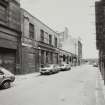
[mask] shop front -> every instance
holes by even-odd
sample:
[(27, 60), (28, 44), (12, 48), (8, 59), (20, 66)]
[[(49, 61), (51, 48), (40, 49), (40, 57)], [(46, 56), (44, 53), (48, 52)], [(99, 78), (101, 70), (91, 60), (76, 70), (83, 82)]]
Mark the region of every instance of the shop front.
[(39, 43), (39, 47), (38, 45), (39, 51), (39, 64), (40, 66), (38, 67), (42, 67), (48, 64), (58, 64), (58, 53), (55, 48), (52, 47), (46, 44)]

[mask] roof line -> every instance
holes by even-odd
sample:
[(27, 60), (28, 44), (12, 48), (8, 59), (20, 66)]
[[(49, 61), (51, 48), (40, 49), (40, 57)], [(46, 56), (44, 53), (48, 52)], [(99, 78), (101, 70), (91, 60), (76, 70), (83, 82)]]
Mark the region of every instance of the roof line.
[(43, 22), (34, 16), (29, 12), (23, 8), (21, 8), (22, 10), (26, 12), (34, 18), (44, 25), (52, 31), (57, 34), (60, 34), (58, 33), (48, 26)]

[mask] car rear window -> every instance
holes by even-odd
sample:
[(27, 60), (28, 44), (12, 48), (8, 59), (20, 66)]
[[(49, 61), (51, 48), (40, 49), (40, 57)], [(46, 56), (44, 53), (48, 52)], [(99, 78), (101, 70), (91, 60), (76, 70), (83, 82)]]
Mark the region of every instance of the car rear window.
[(0, 70), (1, 68), (2, 73), (7, 74), (11, 74), (11, 72), (7, 70), (6, 69), (1, 67)]

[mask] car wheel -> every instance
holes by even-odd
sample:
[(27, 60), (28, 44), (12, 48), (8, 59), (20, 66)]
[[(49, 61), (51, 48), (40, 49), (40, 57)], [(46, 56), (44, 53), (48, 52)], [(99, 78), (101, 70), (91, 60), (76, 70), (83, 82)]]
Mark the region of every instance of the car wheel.
[(43, 75), (43, 73), (40, 73), (40, 75)]
[(50, 74), (53, 74), (52, 70), (51, 72), (50, 70)]
[(6, 89), (10, 88), (10, 81), (5, 81), (2, 86), (5, 90)]

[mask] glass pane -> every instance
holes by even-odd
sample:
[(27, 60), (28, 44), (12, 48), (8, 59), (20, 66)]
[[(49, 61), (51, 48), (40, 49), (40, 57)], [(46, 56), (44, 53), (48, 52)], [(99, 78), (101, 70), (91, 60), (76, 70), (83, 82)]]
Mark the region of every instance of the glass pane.
[(0, 20), (5, 21), (6, 21), (6, 7), (5, 7), (1, 5), (0, 6)]

